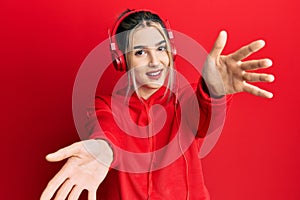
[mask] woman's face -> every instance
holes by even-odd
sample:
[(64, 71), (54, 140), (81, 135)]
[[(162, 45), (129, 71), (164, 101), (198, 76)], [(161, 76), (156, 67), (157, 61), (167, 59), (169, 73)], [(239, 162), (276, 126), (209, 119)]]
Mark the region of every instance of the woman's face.
[(127, 55), (127, 59), (129, 68), (134, 75), (136, 83), (138, 88), (138, 92), (140, 96), (146, 99), (150, 96), (163, 85), (167, 75), (168, 71), (168, 67), (170, 62), (167, 50), (167, 45), (166, 41), (162, 35), (157, 28), (153, 27), (145, 27), (137, 29), (132, 36), (132, 41), (131, 48)]

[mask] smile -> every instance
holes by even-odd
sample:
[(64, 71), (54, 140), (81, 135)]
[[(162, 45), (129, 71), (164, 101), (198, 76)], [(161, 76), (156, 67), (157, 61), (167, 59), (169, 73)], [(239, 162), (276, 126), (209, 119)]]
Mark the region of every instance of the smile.
[(163, 69), (160, 70), (148, 72), (146, 74), (149, 78), (154, 79), (159, 79), (162, 73)]

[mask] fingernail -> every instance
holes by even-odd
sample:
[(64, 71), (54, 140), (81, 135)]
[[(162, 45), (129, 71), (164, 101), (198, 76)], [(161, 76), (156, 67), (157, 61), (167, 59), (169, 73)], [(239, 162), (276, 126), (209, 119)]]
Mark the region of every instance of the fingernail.
[(224, 30), (223, 29), (220, 33), (220, 34), (225, 36), (226, 34), (227, 36), (227, 32)]
[(47, 161), (49, 158), (50, 160), (52, 156), (53, 158), (53, 153), (51, 153), (47, 155), (46, 156)]
[(265, 41), (263, 40), (259, 40), (260, 44), (262, 47), (265, 46)]
[(272, 64), (272, 60), (268, 59), (267, 60), (266, 58), (265, 63), (267, 66), (272, 66), (273, 62)]
[(268, 98), (273, 98), (273, 94), (271, 92), (268, 96)]
[(273, 75), (269, 75), (269, 81), (272, 82), (276, 79), (275, 78)]

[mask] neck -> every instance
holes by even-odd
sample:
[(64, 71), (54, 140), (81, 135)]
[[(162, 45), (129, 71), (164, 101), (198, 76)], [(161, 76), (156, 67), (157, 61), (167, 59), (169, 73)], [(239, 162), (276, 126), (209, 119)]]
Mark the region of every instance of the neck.
[(159, 91), (159, 88), (152, 88), (140, 87), (137, 92), (138, 96), (144, 99), (145, 100), (146, 100), (152, 96), (158, 89)]

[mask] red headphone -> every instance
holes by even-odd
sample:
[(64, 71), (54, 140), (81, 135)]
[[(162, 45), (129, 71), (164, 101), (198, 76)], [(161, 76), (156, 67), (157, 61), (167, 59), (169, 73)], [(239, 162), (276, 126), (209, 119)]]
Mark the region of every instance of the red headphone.
[[(109, 29), (108, 33), (110, 40), (110, 49), (112, 57), (113, 64), (116, 70), (119, 71), (126, 71), (127, 68), (125, 59), (124, 54), (119, 48), (117, 44), (117, 41), (115, 36), (120, 23), (128, 16), (135, 13), (144, 11), (153, 13), (154, 14), (158, 15), (158, 14), (150, 10), (142, 9), (133, 9), (135, 10), (131, 10), (118, 19), (113, 27), (111, 34)], [(169, 22), (166, 19), (163, 23), (168, 33), (168, 37), (170, 41), (171, 52), (173, 57), (174, 60), (176, 56), (176, 49), (173, 43), (173, 37), (174, 39), (173, 33), (170, 28)]]

